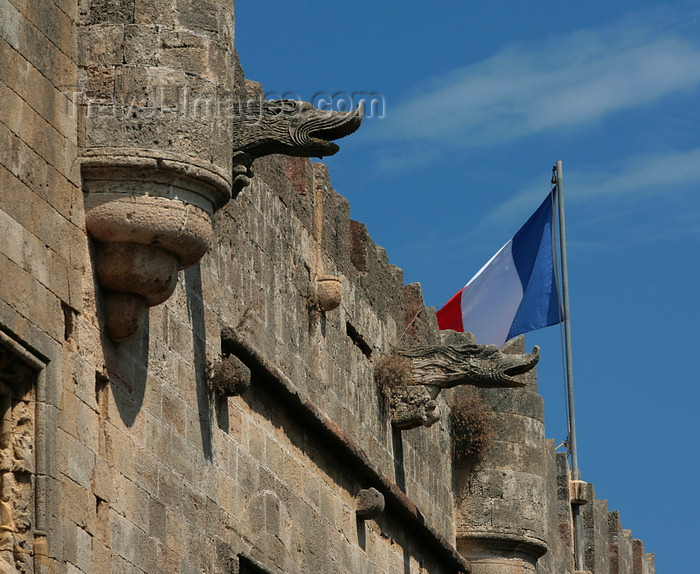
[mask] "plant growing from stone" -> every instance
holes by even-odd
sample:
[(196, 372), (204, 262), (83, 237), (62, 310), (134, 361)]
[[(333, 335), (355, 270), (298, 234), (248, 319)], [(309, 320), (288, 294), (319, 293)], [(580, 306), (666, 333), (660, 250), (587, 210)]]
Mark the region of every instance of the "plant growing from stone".
[(466, 388), (455, 394), (451, 411), (451, 419), (455, 458), (459, 461), (479, 461), (488, 451), (493, 441), (494, 427), (492, 416), (493, 412), (474, 389)]
[(208, 383), (210, 392), (219, 397), (235, 396), (244, 392), (250, 388), (250, 370), (239, 361), (233, 357), (227, 356), (221, 356), (217, 361), (209, 365), (208, 372)]
[(411, 362), (407, 358), (392, 354), (382, 357), (378, 362), (374, 369), (375, 378), (380, 388), (384, 393), (388, 393), (393, 389), (414, 384)]

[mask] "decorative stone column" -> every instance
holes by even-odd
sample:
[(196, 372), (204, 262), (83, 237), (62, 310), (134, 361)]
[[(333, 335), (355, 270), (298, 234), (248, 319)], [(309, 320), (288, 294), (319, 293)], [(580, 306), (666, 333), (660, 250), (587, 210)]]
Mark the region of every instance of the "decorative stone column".
[[(542, 397), (537, 393), (536, 375), (534, 370), (517, 377), (526, 385), (521, 388), (497, 389), (479, 389), (479, 394), (494, 412), (494, 441), (489, 451), (476, 463), (456, 464), (456, 489), (457, 549), (472, 564), (473, 574), (493, 574), (534, 573), (538, 558), (547, 552), (546, 535), (546, 499), (545, 492), (546, 464), (544, 450), (544, 414)], [(503, 352), (523, 353), (523, 337), (503, 347)]]

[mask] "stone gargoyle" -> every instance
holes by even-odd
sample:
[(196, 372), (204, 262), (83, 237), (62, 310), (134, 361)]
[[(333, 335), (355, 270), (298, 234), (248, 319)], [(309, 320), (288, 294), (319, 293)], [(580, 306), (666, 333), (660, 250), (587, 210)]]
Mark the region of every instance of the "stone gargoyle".
[(471, 385), (483, 388), (505, 388), (522, 387), (526, 384), (513, 377), (530, 371), (539, 361), (539, 348), (535, 346), (531, 353), (508, 353), (494, 345), (480, 345), (469, 342), (444, 342), (440, 345), (419, 345), (396, 350), (376, 366), (375, 375), (379, 383), (389, 396), (392, 426), (402, 429), (410, 429), (419, 426), (430, 426), (439, 420), (439, 408), (435, 399), (441, 390), (459, 385)]
[(363, 107), (359, 106), (351, 112), (339, 112), (315, 108), (311, 103), (295, 100), (265, 100), (261, 98), (252, 100), (241, 106), (234, 118), (233, 140), (234, 154), (233, 162), (234, 176), (233, 191), (234, 195), (247, 185), (253, 175), (251, 168), (253, 160), (271, 154), (280, 154), (299, 157), (323, 157), (335, 154), (340, 148), (333, 141), (351, 134), (359, 128), (364, 114)]

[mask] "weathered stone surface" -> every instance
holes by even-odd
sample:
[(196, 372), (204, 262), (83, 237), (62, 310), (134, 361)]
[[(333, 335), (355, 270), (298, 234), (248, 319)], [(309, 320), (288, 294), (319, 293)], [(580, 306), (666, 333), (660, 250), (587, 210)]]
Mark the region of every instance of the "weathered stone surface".
[[(379, 384), (390, 397), (392, 424), (398, 428), (410, 429), (420, 425), (429, 426), (438, 420), (437, 405), (434, 400), (441, 390), (459, 385), (470, 385), (482, 388), (515, 387), (526, 386), (516, 376), (527, 372), (533, 368), (539, 359), (539, 350), (536, 346), (531, 354), (520, 354), (504, 353), (494, 345), (475, 345), (468, 334), (450, 344), (432, 345), (417, 345), (398, 349), (377, 364), (374, 375)], [(455, 340), (457, 333), (443, 335), (445, 340)]]
[(385, 505), (384, 497), (377, 489), (370, 487), (371, 488), (361, 490), (356, 497), (357, 508), (356, 513), (361, 519), (372, 519), (377, 517), (384, 511)]
[[(143, 320), (144, 309), (165, 302), (173, 292), (178, 279), (178, 270), (195, 264), (208, 250), (212, 237), (211, 215), (227, 200), (226, 182), (218, 182), (216, 177), (192, 167), (172, 162), (168, 169), (167, 163), (150, 158), (127, 159), (110, 156), (100, 156), (84, 161), (83, 170), (85, 197), (86, 227), (90, 236), (99, 242), (93, 253), (93, 263), (98, 281), (105, 291), (107, 329), (114, 341), (126, 340), (137, 333)], [(120, 163), (121, 167), (109, 167), (114, 163)]]
[(311, 103), (294, 100), (281, 100), (267, 101), (260, 86), (252, 82), (247, 82), (245, 98), (239, 97), (232, 110), (233, 122), (232, 131), (234, 171), (233, 194), (237, 195), (250, 181), (253, 175), (252, 164), (255, 159), (274, 154), (301, 157), (321, 157), (336, 154), (340, 147), (331, 141), (351, 134), (360, 127), (364, 110), (360, 107), (352, 112), (334, 112), (315, 109)]
[(440, 409), (429, 389), (423, 386), (415, 385), (411, 386), (391, 388), (390, 395), (391, 421), (394, 427), (402, 429), (411, 429), (420, 426), (428, 427), (440, 420)]
[(32, 531), (36, 518), (33, 504), (36, 494), (31, 478), (35, 472), (36, 424), (34, 408), (36, 389), (37, 372), (33, 365), (27, 363), (15, 350), (0, 339), (0, 568), (8, 572), (30, 572), (32, 567), (30, 555), (33, 542)]
[(342, 298), (342, 283), (338, 277), (328, 276), (320, 276), (316, 278), (315, 295), (315, 300), (319, 306), (324, 311), (331, 311), (335, 309), (340, 305)]
[(449, 388), (459, 385), (471, 385), (482, 388), (520, 387), (525, 385), (514, 377), (532, 369), (539, 360), (539, 348), (535, 347), (531, 354), (516, 354), (502, 353), (500, 349), (493, 345), (479, 345), (467, 343), (454, 345), (415, 346), (398, 350), (397, 354), (408, 359), (411, 365), (411, 379), (413, 383), (442, 388)]
[(271, 154), (280, 154), (304, 157), (321, 157), (336, 154), (340, 147), (331, 141), (351, 134), (359, 128), (363, 115), (363, 108), (359, 107), (352, 112), (331, 112), (314, 108), (312, 104), (295, 100), (272, 100), (254, 99), (243, 103), (235, 116), (233, 128), (233, 143), (234, 149), (259, 157)]

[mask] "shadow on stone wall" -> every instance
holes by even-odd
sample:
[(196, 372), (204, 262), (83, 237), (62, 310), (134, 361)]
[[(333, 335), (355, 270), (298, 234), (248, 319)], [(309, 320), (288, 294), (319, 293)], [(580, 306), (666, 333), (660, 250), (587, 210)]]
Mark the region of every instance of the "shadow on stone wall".
[(212, 449), (212, 434), (213, 404), (209, 397), (207, 378), (206, 334), (203, 302), (201, 268), (199, 262), (184, 271), (188, 312), (190, 316), (193, 334), (193, 344), (194, 366), (196, 382), (198, 413), (204, 458), (211, 461), (213, 456)]

